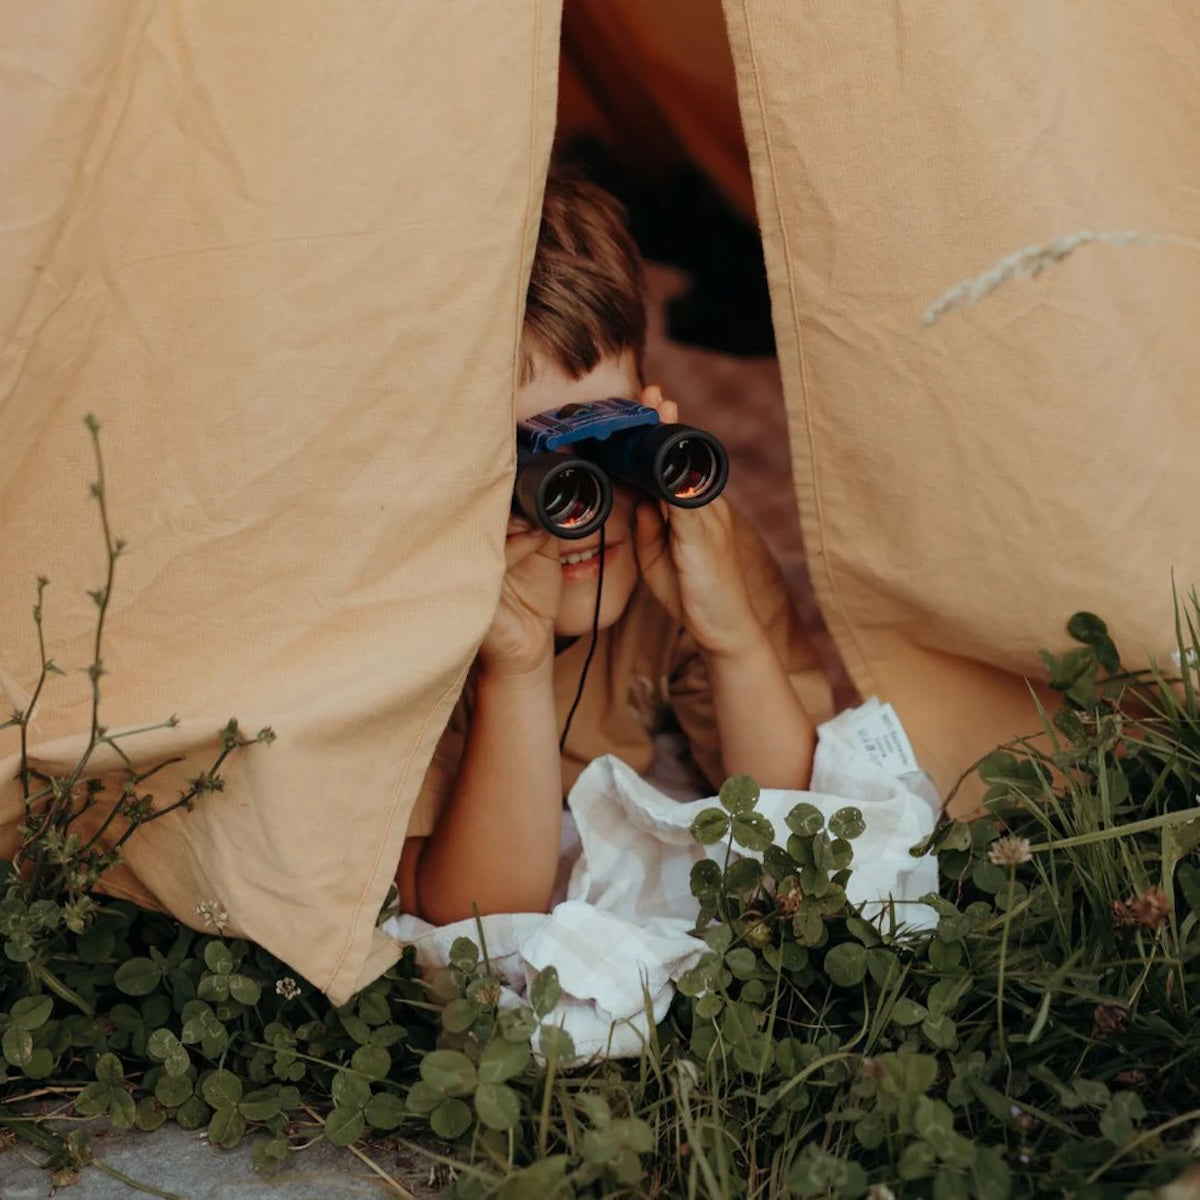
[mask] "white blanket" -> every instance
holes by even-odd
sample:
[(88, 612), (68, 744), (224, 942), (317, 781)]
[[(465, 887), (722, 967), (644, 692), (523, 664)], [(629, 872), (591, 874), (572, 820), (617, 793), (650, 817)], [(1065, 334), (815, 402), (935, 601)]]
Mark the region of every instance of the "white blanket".
[[(548, 914), (499, 914), (481, 918), (490, 964), (503, 981), (501, 1006), (520, 1004), (532, 980), (549, 965), (557, 969), (563, 997), (546, 1020), (568, 1031), (580, 1056), (636, 1057), (649, 1035), (651, 1023), (662, 1020), (674, 992), (674, 981), (703, 954), (707, 946), (691, 934), (699, 907), (688, 886), (692, 864), (704, 856), (724, 860), (725, 843), (703, 848), (688, 833), (695, 815), (715, 801), (680, 802), (663, 794), (621, 761), (608, 755), (589, 764), (570, 793), (558, 900)], [(843, 713), (820, 728), (811, 792), (764, 790), (757, 809), (774, 824), (778, 841), (786, 840), (785, 815), (801, 800), (813, 804), (827, 817), (847, 804), (860, 808), (867, 828), (854, 843), (853, 873), (847, 890), (849, 901), (868, 905), (891, 897), (909, 928), (934, 925), (934, 913), (916, 900), (937, 888), (936, 860), (913, 858), (908, 851), (932, 831), (938, 802), (927, 777), (915, 770), (893, 771), (914, 765), (877, 743), (880, 718), (897, 725), (890, 707), (872, 702)], [(382, 928), (394, 938), (415, 944), (418, 965), (426, 972), (446, 965), (456, 937), (479, 938), (474, 919), (437, 928), (412, 916), (392, 917)]]

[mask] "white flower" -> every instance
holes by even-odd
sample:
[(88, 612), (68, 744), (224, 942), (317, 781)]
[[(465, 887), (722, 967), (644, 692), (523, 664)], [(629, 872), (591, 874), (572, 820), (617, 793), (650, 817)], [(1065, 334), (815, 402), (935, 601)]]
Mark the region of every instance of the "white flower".
[(874, 1184), (869, 1187), (865, 1195), (865, 1200), (895, 1200), (895, 1193), (885, 1184)]
[(222, 933), (229, 919), (229, 914), (217, 900), (200, 900), (195, 907), (196, 913), (207, 927), (216, 929), (218, 933)]
[(1030, 862), (1032, 858), (1031, 847), (1028, 839), (1011, 835), (997, 839), (989, 848), (988, 859), (993, 865), (1012, 867)]
[(1200, 1157), (1200, 1125), (1195, 1126), (1187, 1144), (1187, 1149), (1189, 1153), (1196, 1157)]
[(300, 995), (301, 989), (296, 980), (290, 976), (285, 976), (276, 981), (275, 989), (278, 994), (286, 1000), (290, 1000), (295, 998)]

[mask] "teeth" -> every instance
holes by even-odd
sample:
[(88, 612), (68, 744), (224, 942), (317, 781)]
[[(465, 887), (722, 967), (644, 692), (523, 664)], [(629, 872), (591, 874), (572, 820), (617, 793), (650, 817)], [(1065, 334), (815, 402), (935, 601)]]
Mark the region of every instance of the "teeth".
[(589, 550), (561, 557), (560, 561), (562, 565), (567, 565), (579, 563), (586, 561), (596, 556), (598, 552), (598, 546)]

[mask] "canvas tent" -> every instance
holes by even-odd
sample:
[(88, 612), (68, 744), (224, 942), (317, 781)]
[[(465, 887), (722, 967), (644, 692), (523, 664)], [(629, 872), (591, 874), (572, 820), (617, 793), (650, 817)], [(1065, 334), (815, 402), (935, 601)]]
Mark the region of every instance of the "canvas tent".
[[(236, 932), (258, 941), (339, 1000), (392, 962), (399, 948), (374, 930), (418, 784), (495, 601), (513, 461), (511, 408), (521, 304), (555, 124), (560, 0), (266, 0), (73, 0), (49, 16), (38, 0), (0, 4), (0, 329), (0, 681), (17, 707), (38, 673), (30, 611), (35, 575), (47, 575), (46, 634), (61, 665), (86, 664), (103, 565), (82, 414), (100, 417), (114, 530), (128, 540), (109, 619), (103, 717), (115, 729), (180, 715), (178, 727), (146, 737), (139, 754), (185, 756), (156, 781), (166, 797), (212, 753), (215, 731), (232, 714), (279, 737), (230, 769), (225, 793), (141, 831), (109, 889), (195, 922), (198, 899), (218, 900)], [(1182, 3), (1130, 10), (1045, 0), (975, 7), (830, 5), (819, 0), (728, 0), (723, 4), (612, 0), (577, 5), (596, 35), (571, 43), (575, 97), (606, 121), (600, 79), (641, 77), (646, 121), (748, 203), (728, 88), (734, 84), (769, 271), (799, 508), (818, 600), (859, 690), (895, 703), (925, 764), (944, 789), (977, 753), (1031, 725), (1026, 683), (1076, 607), (1103, 613), (1121, 645), (1165, 656), (1172, 643), (1171, 575), (1187, 586), (1200, 565), (1187, 491), (1200, 425), (1191, 385), (1200, 375), (1200, 261), (1183, 247), (1094, 248), (927, 331), (918, 316), (942, 288), (1018, 246), (1084, 227), (1200, 234), (1191, 116), (1199, 102), (1197, 27)], [(87, 724), (88, 683), (77, 671), (56, 682), (36, 715), (33, 754), (48, 769), (72, 759)], [(11, 852), (19, 811), (12, 730), (0, 733), (0, 813)], [(611, 113), (609, 134), (626, 137), (638, 121)]]

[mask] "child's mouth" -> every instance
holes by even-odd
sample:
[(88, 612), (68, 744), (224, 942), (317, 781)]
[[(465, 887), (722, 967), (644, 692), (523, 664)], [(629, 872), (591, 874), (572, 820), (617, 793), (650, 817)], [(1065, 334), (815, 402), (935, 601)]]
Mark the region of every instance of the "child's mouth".
[[(577, 582), (598, 576), (600, 563), (599, 544), (588, 549), (561, 556), (560, 561), (564, 582)], [(604, 561), (608, 566), (617, 551), (620, 543), (606, 546)]]

